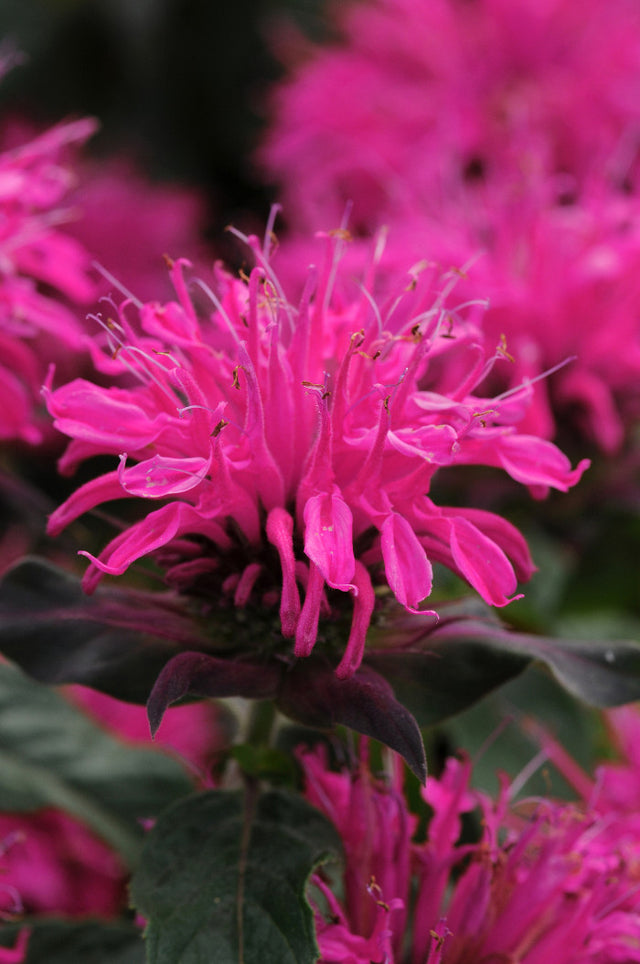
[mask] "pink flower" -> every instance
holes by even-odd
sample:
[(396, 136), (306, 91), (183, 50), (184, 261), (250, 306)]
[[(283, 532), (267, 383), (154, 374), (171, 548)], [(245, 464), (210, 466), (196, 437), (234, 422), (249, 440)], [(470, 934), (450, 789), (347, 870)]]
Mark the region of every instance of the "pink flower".
[(31, 814), (0, 813), (0, 838), (4, 852), (1, 894), (3, 914), (18, 915), (99, 916), (109, 918), (118, 915), (126, 906), (126, 888), (127, 872), (111, 849), (79, 822), (61, 811), (47, 809)]
[[(406, 908), (403, 901), (408, 893), (410, 884), (411, 840), (418, 822), (407, 810), (402, 791), (402, 771), (399, 758), (395, 757), (390, 784), (379, 783), (371, 778), (366, 748), (359, 765), (359, 773), (335, 773), (328, 768), (326, 755), (321, 748), (313, 752), (301, 750), (297, 754), (305, 775), (305, 793), (308, 800), (328, 816), (339, 831), (344, 844), (345, 862), (344, 885), (344, 917), (356, 934), (366, 937), (380, 929), (381, 922), (385, 922), (388, 931), (388, 912), (380, 913), (379, 899), (389, 896), (400, 897), (394, 909), (393, 922), (394, 944), (397, 951), (406, 923)], [(371, 898), (363, 897), (366, 892)]]
[(517, 432), (530, 400), (530, 387), (489, 398), (477, 391), (496, 362), (507, 364), (499, 349), (488, 348), (471, 316), (476, 309), (449, 306), (451, 279), (436, 284), (428, 271), (400, 279), (395, 296), (379, 307), (367, 287), (353, 286), (348, 298), (339, 293), (349, 287), (339, 269), (340, 232), (325, 238), (325, 259), (319, 271), (312, 267), (300, 305), (291, 305), (256, 238), (247, 239), (258, 261), (248, 276), (233, 278), (217, 265), (212, 288), (198, 278), (193, 282), (194, 298), (210, 307), (197, 311), (183, 276), (183, 261), (170, 268), (179, 301), (166, 304), (123, 302), (102, 324), (107, 354), (93, 353), (103, 370), (134, 373), (136, 388), (102, 388), (80, 378), (46, 394), (57, 429), (73, 439), (60, 463), (66, 472), (91, 455), (110, 454), (120, 462), (112, 471), (82, 485), (50, 518), (49, 532), (57, 533), (80, 515), (105, 502), (127, 496), (147, 502), (149, 514), (120, 532), (91, 563), (83, 583), (90, 592), (104, 573), (120, 575), (144, 555), (155, 554), (172, 584), (240, 605), (279, 602), (282, 633), (295, 638), (295, 655), (307, 656), (317, 642), (319, 619), (349, 595), (353, 602), (352, 628), (338, 675), (350, 676), (359, 664), (375, 600), (372, 579), (387, 586), (406, 610), (418, 611), (432, 590), (432, 561), (442, 562), (467, 580), (490, 603), (503, 607), (533, 570), (525, 542), (506, 520), (481, 510), (438, 506), (428, 496), (432, 476), (443, 466), (494, 465), (541, 496), (551, 487), (565, 491), (579, 479), (587, 462), (572, 470), (565, 456), (549, 442)]
[[(615, 826), (604, 849), (601, 836), (608, 834), (612, 816), (605, 808), (592, 811), (573, 805), (538, 799), (511, 805), (507, 781), (495, 802), (470, 789), (470, 762), (449, 759), (441, 779), (430, 778), (423, 794), (433, 811), (424, 843), (410, 843), (406, 829), (415, 826), (399, 791), (397, 775), (388, 783), (373, 778), (362, 765), (355, 774), (327, 772), (325, 760), (317, 753), (302, 755), (310, 800), (332, 819), (344, 839), (346, 867), (343, 904), (333, 895), (329, 881), (317, 875), (313, 882), (319, 893), (314, 905), (321, 962), (346, 961), (361, 964), (377, 961), (418, 964), (466, 964), (471, 961), (517, 961), (523, 964), (621, 964), (640, 960), (640, 882), (638, 878), (639, 840), (623, 849), (613, 845)], [(461, 816), (480, 806), (483, 828), (478, 842), (461, 843)], [(388, 875), (395, 850), (403, 856), (398, 866), (411, 866), (411, 874)], [(356, 793), (370, 804), (360, 808), (360, 822), (350, 818), (351, 801)], [(365, 864), (357, 840), (370, 841)], [(358, 888), (350, 888), (347, 882), (354, 870)], [(370, 910), (367, 919), (357, 914), (364, 909)], [(363, 878), (365, 871), (371, 875), (367, 887)], [(318, 785), (332, 792), (318, 793)]]
[(205, 258), (202, 244), (204, 203), (194, 190), (145, 178), (133, 162), (123, 156), (93, 161), (84, 159), (78, 169), (78, 184), (71, 198), (78, 215), (67, 227), (67, 232), (77, 239), (96, 261), (106, 268), (123, 285), (141, 299), (157, 298), (159, 289), (167, 297), (172, 296), (163, 256), (181, 252), (196, 262)]
[[(225, 722), (218, 706), (211, 701), (170, 708), (165, 714), (162, 727), (153, 742), (157, 746), (176, 754), (206, 783), (211, 783), (211, 769), (216, 757), (226, 746), (229, 735), (225, 728)], [(83, 686), (71, 686), (67, 691), (67, 696), (89, 714), (126, 742), (150, 745), (152, 741), (146, 709), (142, 706), (127, 703)]]
[(606, 168), (617, 183), (623, 182), (636, 162), (640, 96), (640, 16), (634, 0), (590, 0), (578, 8), (571, 0), (538, 3), (533, 0), (487, 0), (465, 4), (455, 0), (375, 0), (336, 5), (338, 40), (308, 54), (308, 44), (299, 43), (283, 55), (294, 63), (291, 76), (276, 89), (271, 112), (273, 119), (259, 161), (281, 185), (281, 198), (298, 229), (337, 224), (347, 201), (354, 201), (354, 224), (369, 232), (387, 219), (402, 220), (417, 210), (436, 212), (442, 198), (458, 198), (466, 182), (487, 179), (518, 190), (526, 179), (543, 171), (580, 180), (590, 171)]
[(0, 154), (0, 341), (3, 361), (0, 366), (0, 439), (41, 443), (50, 423), (42, 417), (41, 389), (49, 365), (55, 362), (60, 377), (69, 378), (87, 368), (87, 337), (83, 314), (108, 286), (92, 265), (102, 263), (118, 274), (118, 280), (144, 298), (164, 284), (170, 293), (163, 256), (174, 250), (187, 251), (197, 258), (203, 254), (199, 243), (202, 203), (195, 193), (182, 188), (154, 185), (144, 179), (131, 162), (124, 159), (92, 162), (78, 156), (78, 149), (96, 129), (95, 121), (87, 119), (59, 125), (37, 135), (27, 123), (15, 120), (4, 123), (1, 142), (9, 147)]
[(482, 288), (491, 302), (483, 323), (489, 340), (505, 334), (507, 349), (515, 361), (510, 374), (514, 384), (537, 375), (569, 358), (574, 360), (542, 385), (523, 423), (531, 433), (553, 438), (557, 422), (561, 428), (590, 436), (606, 453), (618, 452), (640, 414), (640, 328), (638, 324), (640, 297), (637, 268), (640, 251), (640, 208), (636, 198), (624, 198), (602, 187), (586, 192), (576, 204), (559, 206), (534, 193), (526, 205), (497, 202), (487, 220), (493, 240), (488, 254), (477, 262), (477, 279), (471, 272), (470, 290)]
[(613, 848), (636, 851), (640, 837), (640, 742), (640, 713), (636, 705), (628, 705), (606, 711), (603, 716), (614, 757), (599, 765), (593, 777), (583, 771), (551, 734), (533, 723), (528, 723), (528, 728), (541, 744), (548, 757), (580, 797), (586, 807), (609, 815), (609, 825), (601, 836), (603, 851), (609, 851)]
[(62, 361), (82, 350), (83, 326), (71, 309), (71, 304), (88, 304), (95, 294), (95, 286), (90, 276), (90, 258), (82, 246), (59, 227), (69, 216), (62, 206), (74, 180), (66, 159), (67, 148), (83, 143), (95, 130), (95, 122), (87, 119), (59, 125), (21, 146), (0, 154), (0, 404), (0, 440), (19, 440), (33, 444), (42, 440), (42, 429), (39, 415), (40, 391), (49, 359)]
[[(380, 284), (394, 285), (398, 265), (418, 262), (426, 256), (441, 265), (466, 265), (457, 287), (464, 300), (487, 299), (481, 322), (488, 344), (502, 343), (513, 364), (494, 368), (490, 382), (493, 392), (511, 388), (554, 370), (552, 376), (542, 378), (519, 430), (546, 438), (586, 437), (608, 455), (620, 453), (640, 415), (640, 289), (636, 271), (640, 250), (640, 206), (635, 195), (624, 196), (593, 178), (573, 204), (558, 204), (547, 181), (516, 195), (499, 187), (443, 205), (440, 220), (414, 212), (410, 218), (395, 221), (380, 241), (385, 243)], [(295, 274), (309, 245), (294, 236), (282, 244), (283, 275), (300, 284)], [(360, 240), (351, 245), (346, 258), (350, 271), (362, 271), (370, 259), (370, 243)]]

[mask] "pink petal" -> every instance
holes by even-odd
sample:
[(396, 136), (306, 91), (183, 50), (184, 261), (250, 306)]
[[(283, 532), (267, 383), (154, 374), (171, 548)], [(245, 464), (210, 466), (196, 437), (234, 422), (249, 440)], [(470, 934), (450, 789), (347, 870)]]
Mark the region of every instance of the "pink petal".
[(278, 550), (282, 572), (283, 583), (280, 607), (280, 616), (283, 636), (290, 637), (294, 635), (300, 611), (300, 599), (296, 581), (296, 563), (293, 546), (293, 520), (290, 514), (280, 507), (276, 507), (269, 514), (267, 518), (266, 529), (268, 539)]
[(500, 547), (477, 528), (464, 518), (457, 517), (448, 520), (450, 524), (450, 542), (454, 563), (467, 580), (488, 603), (497, 606), (503, 606), (519, 596), (508, 598), (517, 589), (517, 580), (512, 566), (507, 557)]
[(589, 459), (582, 460), (573, 471), (569, 460), (553, 443), (533, 436), (519, 435), (510, 435), (501, 437), (495, 444), (500, 463), (512, 478), (527, 485), (544, 486), (566, 491), (578, 481), (590, 464)]
[(119, 481), (117, 470), (89, 481), (81, 486), (60, 506), (49, 517), (47, 531), (49, 535), (58, 535), (64, 528), (81, 515), (104, 502), (123, 497), (122, 487)]
[(355, 565), (352, 530), (352, 514), (346, 502), (335, 492), (312, 496), (307, 500), (304, 510), (305, 532), (305, 554), (318, 566), (328, 586), (345, 591), (355, 588), (352, 583), (354, 577)]
[(161, 412), (152, 419), (133, 401), (136, 397), (133, 391), (101, 388), (82, 379), (76, 379), (46, 396), (48, 410), (53, 417), (56, 428), (64, 434), (119, 452), (123, 450), (134, 451), (151, 443), (157, 438), (168, 418), (167, 414)]
[(336, 669), (336, 677), (343, 679), (351, 677), (356, 671), (360, 665), (364, 650), (366, 637), (375, 603), (375, 594), (368, 571), (360, 561), (356, 559), (354, 581), (358, 593), (354, 598), (354, 610), (351, 629), (342, 660)]
[(457, 438), (457, 432), (449, 425), (437, 425), (435, 426), (413, 427), (395, 432), (389, 431), (388, 438), (392, 447), (402, 454), (411, 457), (418, 457), (437, 464), (446, 464), (450, 462), (452, 454)]
[(258, 563), (250, 563), (245, 569), (239, 579), (234, 594), (234, 605), (238, 607), (243, 607), (248, 603), (255, 584), (263, 569), (262, 565)]
[(83, 555), (91, 561), (92, 565), (87, 571), (83, 580), (83, 587), (88, 593), (94, 590), (100, 577), (95, 570), (112, 575), (121, 575), (136, 560), (164, 546), (177, 536), (192, 531), (209, 537), (223, 549), (231, 549), (231, 541), (222, 528), (215, 520), (204, 519), (194, 508), (186, 504), (173, 502), (151, 513), (144, 519), (116, 537), (103, 551), (101, 558), (97, 558), (87, 551), (81, 550), (79, 554)]
[(307, 584), (305, 598), (296, 629), (294, 653), (297, 657), (304, 657), (310, 655), (317, 638), (318, 624), (324, 588), (324, 579), (318, 567), (311, 562), (309, 568), (309, 576)]
[(459, 517), (464, 518), (502, 549), (513, 565), (518, 581), (523, 582), (528, 581), (537, 569), (531, 557), (526, 540), (519, 530), (504, 518), (494, 513), (479, 509), (461, 508), (449, 509), (442, 506), (442, 513), (446, 518)]
[(147, 498), (161, 498), (186, 492), (196, 487), (205, 479), (212, 460), (199, 457), (181, 458), (171, 458), (157, 455), (130, 468), (125, 468), (127, 455), (121, 455), (118, 475), (122, 488), (129, 495)]
[(385, 520), (381, 528), (381, 547), (385, 565), (387, 581), (399, 602), (411, 611), (416, 612), (420, 602), (430, 595), (432, 588), (432, 568), (424, 550), (410, 525), (404, 517), (396, 513), (391, 513)]

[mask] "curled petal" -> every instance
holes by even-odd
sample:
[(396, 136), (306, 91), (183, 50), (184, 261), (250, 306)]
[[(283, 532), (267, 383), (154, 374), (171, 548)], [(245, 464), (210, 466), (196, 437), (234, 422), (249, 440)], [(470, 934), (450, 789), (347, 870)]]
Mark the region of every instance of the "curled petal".
[(450, 461), (458, 435), (450, 425), (430, 425), (422, 428), (411, 428), (406, 431), (388, 432), (388, 438), (392, 447), (402, 454), (411, 457), (419, 457), (435, 464), (446, 464)]
[(305, 553), (319, 568), (327, 584), (333, 588), (345, 591), (355, 588), (353, 584), (355, 565), (352, 530), (353, 521), (351, 511), (345, 501), (335, 492), (331, 494), (325, 493), (313, 496), (307, 500), (304, 511), (305, 531)]
[(526, 540), (519, 530), (504, 518), (494, 513), (483, 510), (457, 507), (453, 509), (442, 508), (443, 515), (448, 518), (454, 517), (467, 519), (470, 523), (501, 548), (513, 565), (518, 581), (523, 582), (528, 581), (537, 569), (531, 557)]
[(424, 550), (407, 520), (397, 513), (390, 513), (381, 526), (381, 546), (388, 583), (399, 602), (411, 611), (416, 611), (421, 601), (430, 595), (432, 588), (432, 568)]
[(245, 606), (248, 602), (256, 582), (262, 571), (263, 567), (258, 563), (250, 563), (245, 569), (239, 579), (234, 594), (234, 605), (240, 607)]
[(169, 417), (166, 413), (160, 412), (150, 419), (140, 406), (130, 399), (136, 397), (132, 391), (114, 389), (104, 389), (82, 379), (77, 379), (45, 396), (48, 409), (58, 430), (74, 439), (83, 439), (110, 451), (120, 452), (124, 450), (133, 451), (150, 444), (157, 438)]
[(459, 517), (448, 519), (450, 527), (450, 542), (453, 560), (461, 573), (487, 603), (497, 606), (503, 606), (521, 596), (513, 596), (517, 587), (517, 582), (513, 567), (502, 549), (492, 540), (466, 519)]
[(95, 570), (112, 575), (122, 575), (134, 561), (164, 546), (178, 536), (190, 531), (195, 531), (210, 538), (223, 549), (230, 549), (231, 541), (222, 528), (215, 520), (203, 519), (194, 508), (184, 503), (171, 503), (149, 514), (145, 519), (126, 530), (112, 541), (98, 559), (83, 549), (80, 554), (86, 556), (92, 563), (83, 580), (83, 588), (88, 592), (94, 591), (101, 575)]
[(86, 512), (105, 502), (123, 497), (122, 486), (118, 477), (118, 471), (113, 471), (90, 481), (81, 486), (60, 506), (50, 515), (47, 526), (47, 534), (56, 536), (73, 521)]
[(121, 455), (118, 477), (123, 490), (130, 495), (146, 498), (162, 498), (186, 492), (196, 487), (205, 479), (211, 463), (211, 458), (205, 459), (200, 457), (172, 458), (156, 455), (128, 469), (125, 467), (127, 455)]
[(305, 599), (296, 629), (294, 652), (297, 657), (304, 657), (310, 655), (317, 638), (318, 624), (324, 589), (324, 579), (318, 567), (311, 562), (309, 568), (309, 577), (307, 582)]
[(572, 471), (569, 459), (552, 442), (532, 436), (522, 435), (507, 435), (497, 440), (497, 450), (499, 462), (512, 478), (527, 485), (550, 487), (564, 491), (576, 484), (590, 464), (588, 459), (583, 460)]

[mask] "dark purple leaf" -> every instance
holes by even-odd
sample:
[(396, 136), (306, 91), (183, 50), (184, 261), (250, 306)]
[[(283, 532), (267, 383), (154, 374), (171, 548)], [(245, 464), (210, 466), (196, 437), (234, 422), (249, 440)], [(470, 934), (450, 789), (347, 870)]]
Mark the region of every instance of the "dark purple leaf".
[(365, 662), (391, 682), (401, 702), (412, 710), (421, 726), (433, 725), (471, 706), (489, 692), (520, 674), (532, 662), (538, 662), (547, 667), (569, 692), (594, 706), (605, 707), (640, 699), (640, 645), (627, 641), (590, 641), (540, 636), (509, 631), (489, 609), (485, 613), (477, 606), (442, 606), (443, 619), (436, 626), (420, 617), (401, 613), (396, 623), (389, 620), (386, 634), (366, 655)]
[(218, 698), (239, 696), (251, 699), (266, 699), (275, 697), (282, 672), (281, 666), (275, 663), (261, 664), (215, 657), (201, 652), (183, 652), (172, 658), (164, 667), (155, 683), (147, 704), (148, 715), (152, 734), (155, 735), (167, 708), (174, 703), (188, 696)]
[(312, 657), (295, 663), (284, 676), (277, 702), (283, 713), (309, 726), (330, 727), (337, 724), (346, 726), (378, 740), (401, 754), (421, 782), (426, 780), (427, 770), (423, 742), (417, 723), (411, 713), (396, 700), (392, 686), (370, 667), (362, 666), (353, 677), (344, 680), (337, 677), (332, 666), (319, 658)]

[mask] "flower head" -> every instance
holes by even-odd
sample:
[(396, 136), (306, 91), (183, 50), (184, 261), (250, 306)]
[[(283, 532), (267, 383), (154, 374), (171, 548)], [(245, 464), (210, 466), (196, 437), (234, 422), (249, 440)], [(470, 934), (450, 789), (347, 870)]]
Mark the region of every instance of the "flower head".
[[(409, 961), (413, 964), (465, 964), (470, 961), (518, 961), (524, 964), (586, 964), (640, 961), (640, 887), (637, 835), (634, 846), (616, 847), (616, 832), (606, 807), (586, 810), (578, 805), (538, 799), (511, 804), (505, 779), (496, 801), (470, 789), (471, 766), (467, 760), (449, 759), (441, 779), (430, 778), (422, 794), (432, 810), (424, 844), (409, 841), (413, 820), (398, 790), (397, 774), (390, 780), (374, 779), (364, 765), (355, 772), (330, 773), (318, 752), (301, 754), (310, 800), (331, 818), (344, 839), (346, 868), (343, 905), (333, 894), (328, 881), (317, 874), (314, 879), (316, 927), (322, 962), (347, 961), (356, 964)], [(483, 829), (477, 842), (461, 843), (462, 815), (481, 808)], [(348, 819), (354, 795), (369, 802), (361, 808), (359, 824)], [(398, 867), (412, 867), (412, 873), (388, 875), (389, 855), (394, 851)], [(365, 862), (357, 840), (368, 841)], [(331, 788), (331, 793), (319, 794), (317, 787)], [(358, 887), (349, 886), (349, 873)]]
[(79, 241), (95, 260), (141, 299), (157, 297), (159, 291), (169, 298), (171, 293), (163, 259), (165, 253), (182, 252), (197, 263), (204, 255), (200, 242), (203, 232), (204, 203), (195, 190), (169, 183), (152, 181), (127, 157), (117, 156), (98, 162), (84, 159), (78, 170), (78, 184), (71, 198), (79, 214), (67, 227), (67, 232)]
[[(83, 513), (109, 500), (129, 497), (150, 508), (143, 519), (120, 532), (98, 556), (85, 552), (91, 563), (83, 582), (90, 592), (104, 574), (121, 575), (140, 557), (155, 553), (171, 584), (243, 606), (279, 604), (282, 635), (295, 638), (295, 655), (309, 655), (317, 639), (319, 620), (348, 595), (353, 603), (351, 630), (338, 675), (349, 676), (358, 667), (375, 602), (374, 583), (384, 583), (406, 610), (419, 611), (432, 589), (432, 561), (442, 562), (464, 578), (491, 604), (504, 606), (533, 568), (523, 536), (505, 519), (479, 509), (438, 506), (429, 497), (431, 479), (440, 468), (482, 464), (500, 468), (541, 496), (551, 487), (565, 490), (578, 480), (587, 462), (572, 470), (565, 456), (552, 444), (516, 430), (531, 398), (530, 385), (489, 399), (478, 390), (495, 363), (506, 363), (499, 348), (488, 348), (472, 316), (478, 307), (449, 306), (451, 278), (435, 284), (429, 272), (415, 270), (399, 282), (397, 295), (379, 307), (367, 281), (345, 297), (337, 280), (342, 232), (325, 237), (326, 257), (319, 271), (312, 268), (299, 306), (290, 305), (272, 268), (268, 250), (249, 238), (258, 264), (239, 279), (216, 266), (213, 288), (196, 278), (190, 295), (180, 260), (170, 268), (178, 300), (167, 304), (123, 302), (103, 324), (108, 353), (93, 352), (102, 369), (135, 375), (136, 386), (103, 388), (81, 379), (47, 392), (47, 403), (58, 429), (72, 438), (60, 465), (66, 472), (91, 455), (110, 454), (120, 462), (112, 471), (81, 486), (49, 519), (54, 534)], [(195, 300), (208, 306), (197, 312)]]
[(543, 384), (524, 421), (528, 430), (544, 437), (555, 437), (557, 425), (592, 438), (606, 453), (618, 452), (640, 412), (640, 328), (637, 321), (640, 302), (637, 268), (640, 251), (640, 209), (636, 198), (624, 198), (600, 184), (585, 192), (575, 204), (561, 205), (551, 203), (537, 192), (532, 192), (527, 204), (514, 205), (497, 201), (487, 219), (492, 240), (488, 253), (478, 261), (472, 284), (483, 289), (492, 304), (483, 321), (489, 340), (505, 332), (508, 349), (515, 361), (509, 376), (517, 384), (570, 358), (572, 362)]
[(6, 813), (0, 814), (0, 839), (3, 853), (2, 904), (1, 914), (52, 915), (80, 917), (90, 915), (114, 918), (126, 904), (126, 870), (119, 858), (107, 845), (81, 823), (60, 810), (49, 808), (26, 814)]
[(581, 180), (590, 170), (606, 168), (619, 184), (636, 162), (640, 76), (637, 69), (640, 41), (638, 6), (628, 0), (590, 0), (579, 8), (570, 0), (542, 4), (529, 0), (485, 0), (468, 4), (454, 0), (373, 0), (336, 5), (338, 40), (305, 57), (309, 45), (300, 45), (291, 75), (275, 90), (272, 122), (259, 158), (270, 174), (282, 184), (284, 203), (299, 227), (326, 226), (339, 217), (346, 200), (354, 201), (354, 221), (369, 231), (388, 219), (400, 220), (418, 208), (432, 212), (444, 198), (458, 197), (465, 184), (491, 180), (504, 186), (518, 185), (541, 171)]
[(22, 146), (0, 154), (0, 356), (0, 440), (21, 440), (32, 444), (42, 441), (43, 420), (38, 417), (41, 385), (46, 372), (45, 357), (65, 363), (65, 356), (82, 350), (83, 326), (71, 309), (72, 304), (88, 305), (96, 291), (90, 272), (90, 257), (83, 247), (60, 227), (68, 216), (62, 205), (75, 180), (65, 157), (69, 147), (83, 143), (95, 130), (95, 122), (87, 119), (56, 126)]
[(92, 119), (73, 120), (37, 134), (26, 122), (14, 119), (3, 124), (0, 142), (7, 147), (0, 154), (0, 344), (3, 360), (0, 366), (0, 440), (19, 440), (34, 444), (41, 443), (51, 425), (42, 412), (41, 389), (50, 363), (56, 364), (60, 376), (69, 378), (87, 368), (87, 338), (83, 315), (107, 287), (94, 268), (94, 261), (108, 265), (124, 283), (143, 296), (164, 284), (169, 291), (162, 253), (180, 248), (198, 256), (199, 221), (203, 205), (195, 193), (181, 188), (152, 185), (124, 158), (95, 164), (79, 156), (79, 149), (98, 126)]

